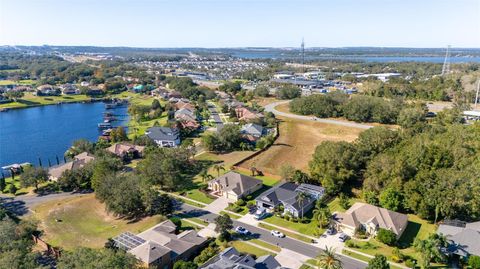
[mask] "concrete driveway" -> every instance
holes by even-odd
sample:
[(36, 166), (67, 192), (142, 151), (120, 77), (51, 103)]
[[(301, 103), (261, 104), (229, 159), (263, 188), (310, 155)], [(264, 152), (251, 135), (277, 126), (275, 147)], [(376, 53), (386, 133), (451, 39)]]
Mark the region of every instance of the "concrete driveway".
[(214, 201), (206, 206), (204, 209), (205, 210), (211, 212), (215, 214), (218, 214), (227, 207), (228, 207), (228, 204), (230, 201), (223, 197), (219, 197)]
[(323, 249), (327, 248), (325, 247), (334, 248), (337, 252), (341, 253), (342, 250), (344, 246), (344, 243), (340, 241), (339, 237), (341, 233), (337, 231), (337, 233), (333, 235), (329, 235), (325, 233), (318, 238), (316, 243), (313, 245), (315, 245)]

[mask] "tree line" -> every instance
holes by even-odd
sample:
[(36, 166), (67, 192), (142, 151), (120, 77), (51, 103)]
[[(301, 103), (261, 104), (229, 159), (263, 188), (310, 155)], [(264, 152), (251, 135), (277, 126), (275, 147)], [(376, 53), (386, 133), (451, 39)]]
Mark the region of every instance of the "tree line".
[(326, 141), (317, 146), (309, 166), (312, 179), (320, 183), (331, 193), (347, 192), (354, 186), (362, 185), (364, 199), (368, 202), (391, 210), (403, 212), (412, 212), (425, 219), (436, 220), (443, 218), (456, 218), (469, 221), (479, 219), (480, 196), (476, 195), (480, 189), (478, 181), (480, 177), (480, 144), (478, 138), (480, 131), (480, 124), (464, 125), (459, 123), (458, 112), (451, 110), (440, 113), (432, 123), (415, 124), (398, 130), (393, 130), (383, 127), (375, 127), (361, 133), (357, 140), (351, 143)]

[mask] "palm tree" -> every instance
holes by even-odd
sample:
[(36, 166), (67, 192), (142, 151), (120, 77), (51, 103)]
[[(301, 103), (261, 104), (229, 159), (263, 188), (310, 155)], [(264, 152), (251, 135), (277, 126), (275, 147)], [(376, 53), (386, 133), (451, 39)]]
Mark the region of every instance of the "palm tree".
[(317, 259), (317, 264), (319, 269), (342, 269), (342, 263), (339, 259), (338, 257), (335, 253), (335, 249), (333, 248), (326, 247), (326, 249), (325, 250), (321, 250), (321, 252)]
[(329, 208), (327, 207), (322, 207), (320, 208), (315, 208), (313, 211), (313, 218), (318, 221), (319, 224), (322, 228), (327, 226), (332, 215)]
[(299, 192), (297, 196), (297, 203), (298, 201), (300, 208), (301, 206), (301, 217), (303, 220), (303, 206), (305, 201), (307, 197), (307, 195), (303, 192)]
[(216, 170), (217, 172), (217, 177), (221, 176), (220, 175), (220, 170), (226, 171), (225, 170), (224, 166), (223, 166), (220, 164), (216, 165), (213, 166), (214, 170)]
[(208, 181), (209, 180), (213, 179), (213, 176), (208, 173), (207, 169), (205, 169), (201, 171), (199, 175), (202, 179), (202, 180), (204, 183)]
[(441, 247), (447, 247), (447, 241), (445, 236), (439, 235), (433, 232), (427, 239), (423, 240), (418, 239), (414, 241), (414, 245), (415, 249), (421, 253), (420, 260), (420, 268), (429, 268), (431, 260), (443, 260), (445, 257), (441, 251)]

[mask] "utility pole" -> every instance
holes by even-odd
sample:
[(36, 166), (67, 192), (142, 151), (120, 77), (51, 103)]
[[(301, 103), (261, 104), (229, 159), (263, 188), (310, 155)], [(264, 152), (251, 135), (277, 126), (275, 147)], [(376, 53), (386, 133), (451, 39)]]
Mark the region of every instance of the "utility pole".
[(442, 71), (441, 75), (443, 76), (449, 73), (450, 73), (450, 52), (451, 46), (449, 45), (448, 44), (445, 56), (444, 63), (442, 69)]

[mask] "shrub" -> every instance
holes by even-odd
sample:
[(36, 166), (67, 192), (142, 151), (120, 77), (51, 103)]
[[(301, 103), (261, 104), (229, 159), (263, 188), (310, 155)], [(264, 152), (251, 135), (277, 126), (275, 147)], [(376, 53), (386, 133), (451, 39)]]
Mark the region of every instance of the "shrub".
[(376, 238), (381, 242), (390, 246), (391, 246), (395, 245), (397, 238), (396, 239), (396, 234), (391, 231), (386, 229), (380, 228), (377, 233), (377, 234)]
[(468, 265), (473, 269), (480, 269), (480, 257), (478, 256), (473, 255), (469, 257), (468, 261)]
[(246, 202), (242, 199), (238, 199), (236, 203), (238, 206), (245, 206)]
[(416, 266), (416, 261), (411, 259), (407, 259), (405, 262), (405, 265), (410, 268), (415, 268)]
[(351, 248), (358, 248), (358, 247), (352, 240), (348, 240), (345, 242), (345, 246)]
[[(250, 201), (254, 198), (250, 195), (248, 195), (247, 197), (246, 195), (246, 200), (249, 201)], [(254, 200), (253, 202), (255, 202)]]

